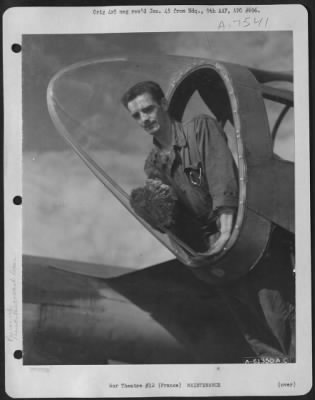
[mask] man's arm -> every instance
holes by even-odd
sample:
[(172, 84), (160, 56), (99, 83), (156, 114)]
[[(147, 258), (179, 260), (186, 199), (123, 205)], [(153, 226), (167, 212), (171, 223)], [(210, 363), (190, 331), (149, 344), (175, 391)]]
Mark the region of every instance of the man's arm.
[(233, 227), (234, 217), (237, 211), (238, 199), (238, 186), (236, 176), (236, 167), (224, 133), (218, 123), (213, 119), (209, 117), (205, 117), (198, 120), (199, 126), (194, 127), (197, 134), (197, 141), (205, 170), (205, 173), (209, 189), (213, 202), (213, 208), (208, 215), (210, 220), (213, 216), (217, 216), (217, 222), (220, 236), (210, 249), (209, 254), (215, 254), (221, 251), (230, 237)]

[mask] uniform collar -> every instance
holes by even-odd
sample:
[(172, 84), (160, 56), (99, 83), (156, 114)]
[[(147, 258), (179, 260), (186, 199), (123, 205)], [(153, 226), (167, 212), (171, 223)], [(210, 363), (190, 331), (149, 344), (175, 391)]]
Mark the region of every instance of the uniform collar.
[[(171, 126), (172, 134), (172, 147), (176, 148), (174, 147), (181, 148), (186, 147), (187, 143), (187, 142), (183, 129), (182, 125), (179, 121), (172, 120), (172, 128)], [(160, 149), (161, 149), (161, 147), (157, 140), (154, 137), (153, 142), (153, 144)]]
[(180, 122), (174, 120), (173, 122), (172, 120), (172, 130), (173, 146), (180, 147), (178, 148), (186, 147), (187, 143), (187, 142), (182, 125)]

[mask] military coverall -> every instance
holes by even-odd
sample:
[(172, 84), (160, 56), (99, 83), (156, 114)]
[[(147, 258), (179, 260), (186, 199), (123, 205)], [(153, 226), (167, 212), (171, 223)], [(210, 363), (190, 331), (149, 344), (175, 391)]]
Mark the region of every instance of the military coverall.
[[(173, 188), (186, 214), (194, 217), (197, 224), (191, 224), (192, 219), (179, 223), (178, 230), (195, 251), (206, 251), (209, 245), (209, 239), (216, 231), (215, 220), (222, 211), (238, 207), (238, 188), (234, 161), (223, 132), (216, 120), (206, 115), (200, 115), (185, 124), (172, 121), (172, 150), (165, 153), (154, 140), (154, 147), (145, 161), (145, 172), (149, 178), (158, 178)], [(258, 357), (276, 357), (284, 361), (294, 361), (295, 353), (294, 288), (294, 280), (290, 265), (287, 233), (279, 228), (275, 228), (265, 255), (253, 270), (243, 277), (220, 288), (211, 288), (217, 291), (219, 296), (224, 297), (242, 333)]]

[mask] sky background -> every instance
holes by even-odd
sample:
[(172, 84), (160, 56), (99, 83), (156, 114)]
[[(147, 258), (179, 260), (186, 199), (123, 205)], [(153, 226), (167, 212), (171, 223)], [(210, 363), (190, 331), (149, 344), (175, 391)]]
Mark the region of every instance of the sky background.
[[(171, 254), (144, 229), (107, 191), (59, 135), (48, 113), (46, 98), (47, 87), (51, 78), (63, 68), (75, 63), (94, 59), (113, 58), (126, 55), (139, 56), (155, 55), (158, 61), (150, 65), (143, 65), (140, 61), (132, 64), (120, 63), (102, 63), (65, 74), (55, 85), (53, 93), (73, 119), (62, 119), (74, 136), (127, 191), (141, 183), (143, 161), (152, 141), (131, 120), (119, 102), (120, 97), (130, 84), (146, 78), (156, 79), (166, 91), (170, 71), (175, 72), (180, 65), (173, 64), (166, 58), (165, 54), (199, 57), (236, 63), (267, 70), (293, 71), (292, 59), (293, 53), (291, 32), (214, 32), (208, 33), (158, 33), (83, 35), (27, 35), (23, 37), (23, 252), (28, 254), (140, 268), (171, 258)], [(288, 119), (279, 135), (276, 150), (288, 159), (294, 159), (294, 139), (292, 133), (292, 120)]]

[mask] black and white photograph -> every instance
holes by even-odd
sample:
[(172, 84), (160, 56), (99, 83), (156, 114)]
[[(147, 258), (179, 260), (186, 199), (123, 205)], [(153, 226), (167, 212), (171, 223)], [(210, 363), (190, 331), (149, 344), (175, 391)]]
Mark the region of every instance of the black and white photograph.
[[(308, 87), (297, 87), (296, 40), (293, 28), (272, 29), (270, 14), (242, 8), (229, 26), (222, 16), (214, 29), (159, 29), (157, 15), (156, 28), (144, 29), (73, 30), (21, 32), (20, 79), (20, 184), (22, 201), (19, 226), (21, 230), (21, 269), (12, 291), (21, 289), (15, 304), (9, 307), (6, 338), (11, 345), (19, 337), (21, 355), (19, 368), (32, 372), (63, 368), (106, 368), (104, 374), (118, 373), (116, 379), (106, 379), (106, 389), (90, 394), (113, 396), (132, 393), (141, 396), (180, 394), (185, 385), (185, 395), (229, 395), (227, 380), (221, 369), (242, 370), (243, 377), (260, 368), (297, 369), (299, 359), (298, 321), (306, 326), (298, 312), (299, 282), (304, 282), (309, 266), (309, 248), (295, 257), (298, 243), (308, 243), (308, 228), (303, 225), (308, 204), (298, 212), (296, 190), (303, 182), (301, 155), (307, 155), (309, 132), (299, 122), (307, 107), (300, 106)], [(149, 17), (150, 7), (131, 7), (89, 8), (89, 18), (117, 18), (128, 23), (134, 8), (142, 19)], [(187, 6), (154, 7), (167, 17), (194, 14)], [(288, 383), (294, 389), (298, 379), (278, 380), (270, 393), (284, 395), (280, 385)], [(200, 16), (220, 13), (220, 9), (199, 6)], [(164, 366), (166, 371), (182, 371), (182, 380), (173, 372), (157, 377), (153, 373)], [(144, 381), (126, 372), (141, 367)], [(295, 221), (300, 221), (299, 236), (295, 235)], [(253, 29), (245, 30), (244, 17)], [(73, 397), (84, 394), (77, 387)], [(305, 305), (310, 300), (305, 287)], [(232, 6), (226, 13), (238, 13)], [(207, 380), (205, 368), (212, 368)]]

